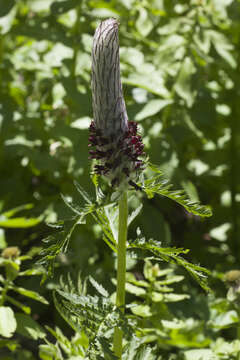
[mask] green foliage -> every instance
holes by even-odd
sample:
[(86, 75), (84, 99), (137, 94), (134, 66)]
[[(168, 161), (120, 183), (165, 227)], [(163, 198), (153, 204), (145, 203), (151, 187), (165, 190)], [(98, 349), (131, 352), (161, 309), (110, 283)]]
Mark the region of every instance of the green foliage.
[(156, 175), (149, 178), (149, 175), (144, 181), (143, 189), (149, 198), (153, 198), (154, 194), (158, 194), (167, 197), (183, 206), (187, 211), (196, 215), (203, 217), (208, 217), (212, 215), (212, 213), (209, 207), (200, 205), (199, 202), (195, 202), (190, 200), (184, 192), (183, 190), (177, 191), (170, 190), (172, 186), (171, 184), (167, 184), (166, 180), (164, 180), (163, 175), (161, 171), (157, 169), (157, 167), (150, 164), (149, 167)]
[[(57, 327), (56, 330), (46, 327), (57, 340), (57, 346), (50, 343), (40, 346), (40, 358), (44, 360), (47, 359), (62, 359), (62, 353), (66, 354), (67, 358), (71, 360), (75, 356), (80, 359), (92, 360), (97, 359), (117, 359), (112, 352), (111, 347), (114, 326), (118, 326), (123, 329), (126, 336), (133, 339), (126, 344), (124, 351), (123, 359), (141, 360), (146, 359), (153, 360), (157, 359), (152, 348), (144, 346), (142, 342), (134, 336), (132, 326), (133, 320), (123, 316), (113, 303), (107, 291), (90, 276), (89, 281), (98, 293), (98, 295), (92, 296), (87, 294), (86, 280), (83, 284), (79, 276), (77, 286), (73, 282), (69, 276), (67, 281), (61, 280), (61, 288), (57, 290), (54, 296), (55, 305), (62, 316), (76, 332), (70, 342)], [(45, 356), (47, 351), (49, 357)]]
[[(226, 295), (222, 273), (239, 269), (239, 196), (240, 190), (239, 153), (239, 68), (240, 8), (238, 0), (192, 0), (188, 1), (154, 0), (140, 2), (135, 0), (87, 1), (64, 0), (28, 1), (0, 0), (0, 204), (1, 210), (0, 248), (17, 245), (23, 254), (46, 235), (46, 227), (38, 221), (44, 217), (48, 223), (58, 223), (60, 232), (52, 235), (43, 251), (43, 263), (51, 274), (57, 258), (56, 274), (80, 270), (93, 275), (111, 294), (112, 290), (107, 280), (113, 276), (113, 257), (109, 250), (116, 252), (116, 227), (118, 216), (114, 198), (109, 193), (104, 207), (90, 199), (94, 209), (88, 217), (86, 204), (74, 208), (74, 213), (60, 201), (60, 193), (67, 194), (65, 199), (70, 207), (68, 193), (72, 199), (78, 198), (72, 184), (75, 179), (90, 193), (87, 129), (92, 117), (90, 86), (91, 68), (90, 54), (93, 31), (101, 20), (112, 15), (120, 21), (120, 55), (123, 86), (129, 118), (138, 122), (148, 155), (153, 162), (158, 164), (163, 176), (156, 170), (148, 170), (153, 176), (148, 185), (146, 176), (139, 184), (144, 189), (133, 195), (129, 203), (132, 213), (129, 218), (129, 238), (134, 239), (138, 226), (148, 238), (160, 240), (160, 245), (145, 239), (144, 244), (135, 239), (142, 249), (130, 247), (128, 252), (137, 256), (128, 261), (133, 275), (142, 274), (140, 259), (146, 255), (159, 260), (161, 267), (166, 261), (169, 269), (180, 264), (176, 271), (181, 272), (182, 265), (202, 282), (206, 273), (200, 266), (188, 265), (187, 261), (208, 267), (213, 275), (211, 286), (215, 292), (215, 301), (211, 300), (186, 276), (181, 289), (177, 287), (176, 294), (188, 294), (190, 299), (174, 303), (177, 321), (167, 319), (163, 328), (173, 337), (166, 353), (157, 341), (156, 358), (176, 360), (188, 359), (237, 359), (239, 355), (238, 309), (239, 293), (237, 280), (230, 285)], [(32, 293), (23, 292), (25, 276), (39, 275), (39, 270), (32, 269), (27, 261), (19, 266), (13, 258), (10, 263), (1, 264), (1, 277), (6, 281), (5, 268), (9, 267), (9, 275), (19, 292), (8, 291), (3, 307), (12, 309), (16, 318), (16, 309), (30, 315)], [(53, 334), (57, 344), (47, 343), (41, 346), (41, 358), (46, 359), (80, 357), (74, 350), (64, 351), (64, 341)], [(20, 341), (16, 330), (13, 337), (0, 339), (1, 351), (8, 349), (7, 358), (33, 359), (32, 351), (21, 348), (18, 353)], [(65, 336), (65, 329), (55, 315), (52, 301), (43, 317), (38, 308), (33, 312), (43, 320), (49, 319), (51, 329), (61, 328)], [(27, 206), (21, 209), (28, 215), (18, 215), (1, 209), (18, 209), (19, 204), (34, 204), (33, 209)], [(183, 351), (177, 346), (182, 341), (192, 337), (198, 338)], [(178, 189), (183, 188), (190, 200), (186, 200), (182, 192), (176, 192), (164, 181), (165, 177)], [(215, 215), (203, 221), (186, 213), (209, 215), (212, 208)], [(45, 282), (44, 289), (56, 288), (55, 277), (51, 282)], [(196, 348), (199, 339), (211, 341), (201, 349)], [(138, 359), (137, 350), (129, 350), (127, 357)], [(76, 347), (81, 334), (75, 333), (71, 340)], [(26, 289), (37, 292), (32, 282)], [(191, 249), (191, 253), (178, 252), (183, 248)], [(162, 316), (161, 307), (156, 314), (157, 319)], [(205, 327), (206, 323), (208, 335), (203, 339)], [(200, 207), (198, 201), (211, 207)], [(133, 340), (132, 349), (139, 348)], [(148, 353), (140, 348), (146, 359)], [(109, 247), (102, 245), (101, 237)], [(83, 227), (78, 221), (86, 221)], [(171, 303), (167, 303), (170, 312)]]
[(137, 280), (133, 274), (127, 273), (127, 279), (126, 290), (141, 299), (135, 300), (131, 305), (131, 310), (138, 319), (138, 336), (142, 337), (143, 341), (147, 343), (152, 342), (158, 342), (159, 347), (167, 349), (172, 345), (181, 348), (186, 348), (190, 346), (201, 347), (208, 345), (210, 341), (207, 337), (203, 335), (201, 342), (198, 338), (199, 332), (204, 330), (203, 324), (200, 322), (191, 318), (176, 318), (171, 309), (171, 303), (177, 304), (179, 302), (185, 301), (189, 302), (190, 296), (187, 294), (180, 294), (175, 292), (173, 286), (183, 281), (184, 276), (174, 274), (174, 268), (167, 267), (161, 269), (158, 264), (154, 264), (149, 260), (145, 258), (144, 271), (144, 280)]
[[(96, 188), (97, 196), (95, 203), (81, 186), (75, 182), (77, 190), (85, 201), (85, 205), (80, 207), (69, 198), (62, 196), (65, 203), (75, 215), (73, 218), (50, 225), (61, 231), (50, 236), (43, 241), (49, 246), (41, 251), (42, 257), (38, 264), (45, 266), (50, 276), (53, 275), (54, 263), (56, 257), (61, 251), (66, 252), (68, 247), (71, 236), (77, 225), (85, 224), (86, 218), (90, 213), (96, 222), (100, 225), (103, 233), (103, 239), (108, 246), (116, 253), (117, 228), (118, 218), (118, 209), (117, 202), (111, 199), (118, 199), (119, 194), (110, 192), (110, 195), (104, 196), (100, 189)], [(190, 201), (182, 191), (169, 191), (169, 186), (164, 185), (162, 180), (158, 179), (162, 177), (162, 173), (154, 166), (150, 165), (151, 169), (158, 175), (145, 179), (143, 188), (149, 197), (153, 197), (154, 192), (170, 198), (185, 207), (188, 211), (200, 216), (211, 216), (211, 211), (206, 207), (202, 206), (198, 203)], [(166, 261), (174, 261), (186, 268), (199, 282), (206, 290), (209, 290), (200, 271), (207, 271), (199, 266), (193, 265), (181, 258), (176, 256), (180, 253), (185, 253), (189, 250), (160, 248), (157, 243), (143, 245), (143, 238), (138, 241), (134, 241), (134, 247), (139, 249), (152, 251), (155, 255), (158, 251), (158, 256)], [(129, 225), (141, 211), (142, 206), (140, 206), (133, 211), (128, 220)]]
[(159, 242), (152, 239), (151, 238), (148, 242), (142, 234), (139, 228), (137, 231), (138, 238), (134, 240), (132, 240), (128, 246), (128, 250), (135, 249), (140, 249), (147, 253), (151, 253), (155, 259), (159, 259), (171, 263), (175, 263), (184, 267), (203, 288), (208, 291), (210, 290), (207, 285), (207, 281), (206, 276), (210, 274), (208, 270), (198, 265), (192, 264), (179, 255), (186, 254), (188, 250), (180, 248), (171, 248), (161, 247)]
[[(111, 349), (111, 341), (113, 330), (116, 326), (126, 329), (126, 325), (124, 326), (120, 311), (116, 309), (114, 305), (109, 298), (107, 291), (93, 279), (89, 280), (102, 297), (93, 296), (85, 294), (85, 291), (81, 291), (77, 293), (74, 292), (71, 285), (71, 292), (58, 289), (54, 297), (56, 306), (58, 310), (63, 317), (75, 331), (84, 332), (87, 336), (89, 345), (85, 357), (87, 359), (117, 359), (114, 355)], [(69, 289), (69, 284), (65, 285), (63, 283), (63, 287)], [(83, 290), (84, 286), (80, 289)]]
[(32, 218), (18, 217), (12, 218), (17, 212), (28, 209), (30, 209), (34, 206), (31, 204), (26, 204), (0, 214), (0, 227), (11, 228), (25, 228), (34, 226), (38, 224), (41, 220), (42, 219)]
[[(31, 259), (30, 255), (21, 256), (20, 251), (18, 247), (7, 247), (2, 252), (0, 258), (0, 267), (4, 267), (5, 275), (0, 275), (0, 334), (3, 338), (0, 342), (0, 347), (7, 348), (15, 354), (18, 354), (17, 350), (19, 346), (18, 341), (10, 340), (6, 342), (5, 338), (11, 338), (17, 334), (35, 340), (44, 338), (46, 334), (42, 327), (31, 317), (31, 307), (26, 303), (26, 299), (33, 299), (46, 305), (48, 304), (48, 301), (42, 296), (36, 292), (16, 285), (18, 279), (23, 276), (23, 277), (35, 275), (42, 275), (43, 270), (39, 269), (29, 269), (25, 271), (21, 271), (22, 262)], [(25, 313), (17, 313), (14, 309), (19, 309)], [(30, 352), (26, 352), (26, 356), (31, 355)], [(18, 299), (18, 294), (22, 296)], [(25, 298), (23, 302), (21, 297)], [(4, 356), (4, 351), (1, 356)], [(24, 351), (22, 348), (20, 351)]]

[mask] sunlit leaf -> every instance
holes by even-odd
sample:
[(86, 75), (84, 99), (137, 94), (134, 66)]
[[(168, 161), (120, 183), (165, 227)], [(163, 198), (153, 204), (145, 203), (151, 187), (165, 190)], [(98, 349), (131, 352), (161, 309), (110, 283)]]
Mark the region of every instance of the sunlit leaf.
[(13, 310), (9, 307), (1, 306), (0, 309), (0, 333), (3, 337), (7, 337), (8, 338), (12, 336), (16, 329), (17, 325)]

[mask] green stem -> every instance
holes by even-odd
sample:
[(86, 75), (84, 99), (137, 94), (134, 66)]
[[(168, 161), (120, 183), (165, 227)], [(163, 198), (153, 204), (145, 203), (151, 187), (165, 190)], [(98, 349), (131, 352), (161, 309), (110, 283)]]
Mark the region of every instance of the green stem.
[[(118, 235), (118, 239), (117, 262), (117, 287), (116, 302), (116, 306), (120, 308), (123, 313), (125, 309), (125, 293), (126, 271), (126, 252), (127, 230), (128, 209), (127, 198), (127, 192), (124, 192), (121, 197), (119, 201), (119, 214)], [(115, 328), (114, 337), (114, 342), (113, 347), (115, 355), (121, 360), (122, 358), (122, 345), (123, 333), (119, 328)]]
[(6, 280), (4, 285), (4, 289), (3, 287), (2, 292), (0, 298), (0, 306), (3, 306), (6, 300), (7, 292), (8, 292), (9, 280)]

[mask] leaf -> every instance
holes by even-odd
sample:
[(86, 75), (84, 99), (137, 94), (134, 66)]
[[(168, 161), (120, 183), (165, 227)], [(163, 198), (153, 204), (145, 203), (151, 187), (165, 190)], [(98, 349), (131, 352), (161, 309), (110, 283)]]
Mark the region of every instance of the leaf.
[(111, 350), (111, 345), (108, 334), (114, 328), (117, 326), (121, 328), (121, 321), (122, 315), (121, 311), (116, 308), (109, 297), (100, 297), (67, 292), (59, 289), (54, 295), (54, 301), (57, 308), (63, 318), (76, 330), (84, 331), (89, 340), (89, 345), (86, 358), (93, 359), (103, 359), (100, 355), (104, 355), (104, 359), (109, 359), (115, 359)]
[(1, 306), (0, 309), (0, 335), (1, 335), (8, 338), (12, 336), (16, 329), (17, 325), (13, 310), (9, 307)]
[(207, 284), (206, 275), (209, 275), (210, 273), (208, 270), (198, 265), (192, 264), (179, 255), (184, 254), (189, 251), (181, 248), (168, 248), (160, 247), (160, 243), (155, 240), (151, 239), (148, 241), (142, 236), (140, 230), (138, 230), (138, 235), (137, 239), (129, 241), (127, 248), (128, 250), (135, 249), (140, 249), (146, 251), (144, 252), (149, 252), (154, 255), (155, 260), (158, 259), (163, 260), (170, 263), (174, 263), (184, 267), (190, 274), (199, 284), (201, 287), (207, 291), (211, 291)]
[(141, 304), (140, 305), (132, 306), (131, 309), (132, 313), (136, 315), (144, 318), (144, 317), (148, 318), (152, 316), (152, 314), (151, 309), (149, 305), (145, 305)]
[(154, 194), (158, 194), (167, 197), (181, 205), (189, 212), (202, 217), (211, 217), (212, 213), (209, 207), (201, 205), (196, 201), (191, 201), (184, 192), (183, 190), (179, 190), (175, 191), (171, 190), (172, 186), (171, 184), (167, 184), (167, 181), (163, 179), (162, 172), (153, 167), (149, 163), (149, 168), (154, 171), (157, 175), (150, 177), (145, 180), (143, 186), (140, 182), (139, 184), (146, 193), (149, 198), (153, 198)]
[(149, 17), (149, 15), (145, 8), (141, 7), (140, 9), (139, 7), (139, 16), (136, 22), (136, 27), (139, 33), (144, 37), (148, 35), (151, 31), (153, 28), (153, 24)]
[(51, 344), (46, 345), (41, 344), (39, 347), (39, 355), (41, 360), (58, 360), (62, 359), (62, 356), (59, 347), (54, 344), (55, 345)]
[(173, 102), (173, 100), (169, 99), (170, 100), (166, 99), (161, 100), (159, 99), (154, 99), (149, 101), (148, 101), (146, 105), (144, 106), (140, 112), (136, 114), (135, 119), (136, 121), (140, 121), (144, 119), (152, 116), (156, 114), (162, 110), (165, 107)]
[(0, 17), (3, 17), (7, 15), (11, 10), (15, 4), (15, 0), (0, 0)]
[(15, 306), (19, 308), (24, 312), (27, 314), (30, 314), (31, 313), (31, 309), (30, 307), (25, 305), (21, 303), (15, 299), (14, 300), (11, 296), (7, 295), (6, 296), (6, 300)]
[[(52, 276), (54, 271), (54, 265), (56, 257), (62, 252), (66, 251), (72, 234), (75, 228), (79, 223), (80, 218), (82, 222), (82, 216), (75, 217), (74, 218), (57, 224), (58, 229), (60, 227), (62, 230), (50, 236), (49, 236), (43, 240), (48, 246), (41, 251), (40, 256), (43, 256), (38, 260), (38, 264), (46, 268), (48, 276)], [(42, 281), (46, 280), (44, 276)]]
[[(104, 210), (106, 209), (98, 209), (95, 214), (93, 212), (92, 215), (96, 222), (100, 225), (104, 235), (103, 234), (103, 239), (110, 248), (115, 252), (117, 252), (116, 247), (117, 242), (116, 241), (115, 237), (116, 235), (116, 231), (114, 234), (112, 230), (113, 226), (109, 220), (109, 217), (111, 221), (111, 216), (107, 217), (105, 212)], [(108, 213), (107, 213), (108, 215), (110, 214)]]
[(213, 353), (212, 350), (208, 349), (198, 349), (196, 350), (190, 350), (184, 351), (184, 360), (214, 360), (215, 358)]
[[(43, 249), (40, 254), (42, 256), (38, 263), (40, 265), (44, 266), (47, 270), (47, 275), (52, 277), (54, 270), (54, 265), (56, 257), (62, 252), (66, 252), (67, 250), (70, 239), (74, 230), (77, 225), (85, 223), (85, 219), (90, 213), (101, 227), (104, 234), (103, 239), (112, 250), (116, 252), (116, 241), (114, 238), (108, 219), (105, 213), (105, 207), (114, 204), (102, 193), (98, 192), (98, 201), (94, 202), (85, 190), (76, 182), (74, 182), (77, 190), (85, 201), (86, 202), (84, 206), (80, 207), (73, 202), (69, 197), (62, 195), (62, 198), (65, 204), (71, 209), (74, 214), (73, 218), (64, 221), (60, 221), (55, 224), (48, 224), (60, 231), (44, 239), (43, 241), (48, 244), (48, 247)], [(46, 275), (43, 276), (42, 282), (46, 280)]]
[(109, 297), (109, 294), (107, 290), (105, 289), (104, 288), (101, 284), (97, 283), (91, 276), (89, 276), (89, 280), (92, 285), (98, 292), (98, 293), (104, 297)]
[(157, 31), (157, 32), (159, 35), (163, 35), (176, 34), (178, 29), (181, 25), (181, 19), (176, 18), (174, 17), (173, 19), (169, 18), (167, 24), (158, 28)]
[(188, 299), (191, 297), (187, 294), (178, 294), (172, 293), (170, 294), (164, 294), (164, 302), (177, 302), (187, 299)]
[(190, 57), (186, 57), (183, 62), (180, 69), (176, 82), (174, 86), (175, 90), (180, 97), (185, 100), (188, 107), (190, 107), (194, 104), (195, 93), (192, 87), (192, 76), (196, 71), (196, 69)]
[(129, 226), (139, 214), (141, 211), (143, 207), (143, 206), (141, 203), (128, 217), (128, 223), (127, 225)]
[(138, 286), (136, 286), (127, 282), (125, 285), (126, 291), (137, 296), (142, 296), (146, 294), (146, 290)]
[(46, 334), (43, 328), (34, 320), (29, 316), (24, 314), (18, 313), (15, 314), (15, 315), (17, 322), (17, 327), (16, 332), (22, 335), (35, 340), (45, 338)]
[(78, 182), (74, 181), (74, 184), (77, 190), (83, 198), (88, 204), (92, 204), (93, 202), (88, 194), (82, 187)]
[(42, 275), (43, 273), (43, 269), (40, 269), (35, 268), (31, 269), (28, 269), (24, 271), (18, 273), (20, 274), (17, 275), (22, 276), (27, 276)]
[[(102, 213), (102, 219), (101, 224), (98, 222), (101, 227), (104, 227), (104, 224), (106, 224), (108, 228), (110, 237), (109, 236), (109, 240), (113, 242), (116, 245), (118, 237), (118, 215), (119, 211), (118, 210), (118, 205), (117, 207), (116, 204), (112, 206), (106, 206), (104, 209), (104, 215), (101, 210), (97, 212), (98, 218)], [(104, 220), (105, 218), (105, 222)]]
[(141, 66), (143, 67), (137, 69), (137, 72), (129, 74), (128, 78), (127, 76), (122, 78), (122, 82), (123, 84), (127, 84), (134, 87), (138, 87), (144, 89), (150, 93), (154, 94), (161, 97), (168, 98), (170, 97), (170, 93), (166, 87), (161, 73), (157, 71), (152, 66), (147, 66), (147, 64), (144, 65), (146, 66)]
[(9, 286), (10, 289), (22, 295), (33, 299), (47, 305), (48, 303), (48, 301), (42, 296), (37, 293), (37, 292), (25, 289), (25, 288), (13, 286)]
[(207, 33), (211, 39), (212, 43), (215, 48), (217, 52), (232, 68), (236, 68), (237, 64), (237, 63), (230, 51), (231, 51), (235, 48), (233, 46), (225, 35), (221, 33), (214, 30), (208, 30)]
[(28, 203), (30, 204), (21, 205), (15, 208), (2, 213), (1, 215), (2, 215), (7, 218), (9, 218), (16, 214), (17, 213), (24, 210), (28, 210), (33, 208), (33, 204)]
[(22, 217), (10, 219), (5, 218), (2, 216), (0, 216), (0, 226), (10, 228), (26, 228), (35, 226), (41, 222), (41, 219), (35, 218), (28, 218)]
[(209, 321), (209, 325), (213, 328), (221, 330), (219, 329), (222, 329), (227, 328), (234, 324), (239, 322), (239, 318), (237, 313), (235, 310), (231, 310), (217, 316), (212, 320)]
[(126, 344), (122, 358), (124, 360), (157, 360), (157, 357), (154, 355), (152, 347), (148, 347), (144, 346), (138, 338), (134, 336), (128, 344)]

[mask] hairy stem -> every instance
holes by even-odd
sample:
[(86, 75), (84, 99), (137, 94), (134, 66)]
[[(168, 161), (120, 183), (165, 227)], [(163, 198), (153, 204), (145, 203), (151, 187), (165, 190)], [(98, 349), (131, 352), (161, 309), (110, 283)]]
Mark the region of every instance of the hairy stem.
[[(126, 252), (127, 230), (128, 209), (127, 198), (127, 192), (124, 192), (121, 197), (119, 201), (119, 215), (118, 236), (118, 240), (117, 263), (117, 289), (116, 302), (116, 306), (120, 308), (123, 313), (125, 309), (125, 293), (126, 271)], [(114, 337), (114, 342), (113, 347), (115, 355), (120, 359), (122, 358), (122, 345), (123, 333), (119, 328), (115, 328)]]

